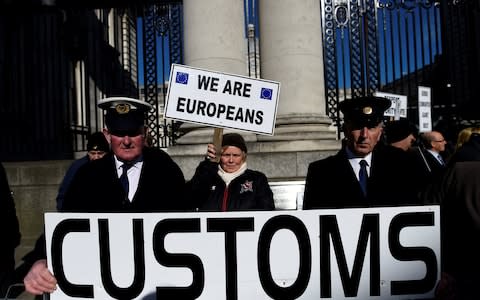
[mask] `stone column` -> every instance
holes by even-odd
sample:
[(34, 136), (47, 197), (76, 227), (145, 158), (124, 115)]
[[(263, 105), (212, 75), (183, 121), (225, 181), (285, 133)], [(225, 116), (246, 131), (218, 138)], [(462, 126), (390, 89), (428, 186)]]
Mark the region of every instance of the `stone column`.
[[(325, 106), (322, 47), (319, 2), (314, 0), (260, 0), (260, 12), (261, 78), (279, 81), (281, 85), (280, 99), (274, 136), (258, 135), (251, 133), (242, 133), (247, 142), (249, 168), (264, 172), (270, 180), (282, 180), (303, 179), (306, 174), (309, 163), (338, 151), (340, 143), (336, 139), (336, 131), (330, 127), (331, 121), (325, 114)], [(233, 0), (184, 0), (185, 44), (185, 64), (192, 66), (242, 75), (247, 75), (247, 58), (243, 1)], [(213, 129), (185, 124), (181, 128), (190, 131), (178, 140), (178, 145), (168, 148), (169, 152), (182, 169), (187, 179), (191, 178), (198, 163), (206, 153), (206, 143), (212, 141)]]
[[(234, 74), (247, 76), (246, 47), (244, 8), (243, 1), (233, 0), (183, 0), (184, 20), (184, 58), (185, 64), (189, 66), (202, 68), (214, 71), (221, 71)], [(181, 129), (189, 132), (177, 141), (179, 145), (200, 144), (205, 148), (206, 143), (211, 142), (213, 134), (213, 128), (190, 124), (183, 124)]]
[(279, 105), (276, 124), (275, 137), (264, 140), (335, 139), (335, 134), (328, 128), (332, 120), (325, 115), (325, 99), (321, 23), (320, 2), (315, 0), (304, 0), (300, 2), (289, 0), (263, 0), (259, 2), (260, 36), (260, 46), (262, 78), (280, 81), (281, 87)]

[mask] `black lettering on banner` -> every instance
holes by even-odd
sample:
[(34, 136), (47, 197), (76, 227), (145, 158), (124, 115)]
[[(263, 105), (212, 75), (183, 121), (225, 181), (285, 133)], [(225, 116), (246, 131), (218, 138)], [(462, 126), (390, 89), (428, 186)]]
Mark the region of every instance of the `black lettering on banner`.
[(185, 111), (184, 107), (185, 105), (184, 101), (185, 103), (186, 98), (180, 97), (178, 99), (176, 111), (183, 112)]
[(75, 232), (90, 232), (90, 223), (89, 219), (66, 219), (57, 224), (52, 234), (51, 247), (52, 269), (57, 281), (59, 288), (68, 296), (73, 297), (94, 298), (93, 285), (79, 285), (69, 282), (65, 276), (63, 264), (63, 242), (67, 234)]
[(194, 99), (192, 102), (190, 98), (188, 98), (187, 101), (187, 105), (186, 107), (187, 113), (191, 113), (190, 114), (194, 112), (196, 108), (197, 102), (198, 101)]
[[(199, 101), (198, 106), (197, 114), (200, 115), (206, 116), (204, 115), (206, 115), (205, 108), (207, 104), (203, 101)], [(192, 112), (193, 114), (193, 111)]]
[(214, 117), (215, 115), (216, 110), (216, 106), (215, 103), (209, 103), (207, 106), (207, 115), (210, 117)]
[(203, 76), (202, 75), (198, 75), (198, 87), (199, 89), (208, 90), (215, 92), (217, 92), (218, 91), (217, 86), (218, 88), (218, 84), (219, 78)]
[(237, 257), (236, 236), (236, 232), (245, 231), (254, 231), (254, 217), (249, 218), (207, 218), (207, 232), (225, 232), (225, 246), (226, 290), (226, 300), (235, 300), (238, 298), (237, 287)]
[[(307, 288), (311, 273), (312, 256), (310, 239), (306, 228), (302, 221), (295, 217), (290, 215), (279, 215), (268, 220), (264, 225), (260, 233), (259, 238), (257, 252), (258, 271), (261, 283), (264, 290), (272, 299), (295, 299), (301, 296)], [(270, 261), (270, 248), (272, 239), (275, 233), (282, 229), (286, 229), (291, 231), (296, 236), (299, 248), (299, 271), (298, 276), (294, 283), (288, 287), (282, 287), (276, 284), (271, 274)]]
[(245, 119), (244, 122), (247, 122), (253, 124), (254, 122), (254, 120), (255, 110), (246, 109)]
[(224, 85), (223, 93), (233, 94), (234, 96), (236, 95), (244, 97), (250, 97), (251, 86), (252, 85), (248, 83), (244, 83), (235, 81), (233, 85), (233, 93), (232, 91), (231, 82), (227, 81), (225, 87)]
[(171, 233), (196, 233), (200, 232), (200, 218), (193, 218), (189, 219), (164, 219), (157, 223), (154, 229), (153, 236), (153, 250), (156, 260), (162, 265), (168, 267), (182, 267), (189, 268), (192, 272), (192, 285), (185, 287), (156, 287), (157, 299), (195, 299), (200, 296), (204, 288), (205, 276), (204, 268), (201, 259), (197, 256), (192, 254), (180, 253), (168, 253), (165, 249), (165, 237)]
[(227, 120), (233, 120), (233, 116), (235, 108), (234, 106), (230, 106), (230, 104), (227, 108), (227, 112), (226, 117)]
[(263, 122), (263, 111), (257, 111), (256, 113), (256, 117), (255, 124), (257, 125), (261, 125)]
[(240, 82), (235, 82), (234, 85), (234, 90), (233, 95), (237, 95), (241, 96), (242, 94), (241, 87), (242, 89), (242, 83)]
[(245, 97), (250, 97), (250, 93), (252, 84), (246, 83), (245, 82), (243, 88), (243, 92), (242, 96)]
[(145, 282), (145, 264), (144, 241), (143, 219), (132, 219), (133, 235), (133, 241), (134, 273), (132, 284), (128, 287), (118, 287), (113, 281), (111, 269), (111, 262), (108, 219), (99, 219), (98, 222), (99, 237), (100, 261), (101, 274), (102, 282), (106, 292), (115, 299), (132, 299), (138, 296), (143, 290)]
[(226, 106), (223, 104), (219, 104), (217, 114), (217, 118), (220, 118), (220, 115), (224, 113), (226, 110)]
[(227, 80), (223, 90), (222, 93), (225, 93), (232, 94), (231, 88), (232, 89), (230, 80)]
[(242, 121), (243, 123), (243, 112), (242, 108), (239, 108), (237, 112), (235, 117), (235, 121)]
[(336, 215), (324, 215), (320, 216), (320, 280), (321, 298), (331, 298), (331, 278), (330, 237), (331, 237), (344, 292), (346, 297), (353, 297), (357, 296), (364, 261), (369, 237), (370, 237), (370, 296), (380, 296), (380, 259), (379, 226), (379, 214), (366, 214), (363, 217), (351, 275), (349, 275), (345, 254), (338, 226)]
[(395, 216), (392, 220), (390, 224), (388, 236), (390, 251), (393, 257), (401, 261), (424, 261), (426, 268), (426, 273), (424, 278), (420, 280), (391, 281), (391, 295), (423, 294), (430, 291), (435, 287), (438, 272), (437, 265), (437, 260), (433, 250), (426, 247), (403, 247), (400, 242), (400, 231), (406, 227), (425, 226), (434, 226), (434, 212), (414, 212), (410, 213), (402, 213)]

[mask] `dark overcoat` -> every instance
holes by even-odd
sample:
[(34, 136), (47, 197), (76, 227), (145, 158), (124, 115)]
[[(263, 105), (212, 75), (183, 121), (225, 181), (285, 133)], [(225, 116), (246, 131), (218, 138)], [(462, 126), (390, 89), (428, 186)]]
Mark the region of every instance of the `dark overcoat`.
[[(81, 167), (75, 175), (65, 196), (62, 212), (77, 212), (96, 213), (103, 212), (112, 213), (119, 212), (128, 213), (186, 211), (192, 209), (186, 201), (185, 192), (185, 181), (182, 171), (169, 155), (160, 149), (152, 148), (145, 148), (143, 152), (143, 165), (136, 194), (131, 202), (127, 199), (117, 174), (114, 158), (111, 153), (98, 160), (90, 161)], [(26, 263), (32, 265), (36, 260), (46, 258), (45, 247), (45, 238), (43, 234), (37, 241), (35, 248), (23, 258)]]
[(16, 213), (15, 204), (7, 179), (5, 170), (2, 164), (0, 164), (0, 226), (2, 234), (1, 235), (0, 258), (0, 297), (3, 297), (7, 287), (11, 282), (15, 265), (15, 248), (19, 245), (21, 236), (19, 229), (19, 225)]
[(183, 173), (176, 163), (162, 150), (154, 148), (145, 148), (143, 152), (143, 165), (137, 190), (131, 203), (127, 198), (119, 180), (113, 155), (110, 153), (101, 159), (89, 162), (78, 170), (65, 196), (63, 211), (80, 212), (147, 212), (170, 211), (181, 211), (189, 209), (184, 197), (185, 183)]
[(337, 154), (311, 163), (308, 169), (305, 188), (303, 209), (326, 208), (339, 208), (384, 206), (413, 205), (419, 203), (417, 196), (419, 185), (414, 164), (407, 154), (401, 150), (390, 146), (381, 145), (376, 147), (372, 154), (372, 158), (367, 186), (367, 196), (363, 194), (360, 185), (348, 160), (346, 149), (342, 148)]
[(221, 211), (223, 201), (225, 201), (227, 211), (252, 210), (274, 210), (274, 205), (273, 194), (271, 190), (266, 175), (258, 171), (249, 169), (231, 181), (227, 189), (226, 184), (217, 173), (218, 169), (218, 163), (212, 162), (205, 160), (199, 164), (193, 177), (187, 184), (191, 201), (196, 204), (197, 210), (208, 211)]

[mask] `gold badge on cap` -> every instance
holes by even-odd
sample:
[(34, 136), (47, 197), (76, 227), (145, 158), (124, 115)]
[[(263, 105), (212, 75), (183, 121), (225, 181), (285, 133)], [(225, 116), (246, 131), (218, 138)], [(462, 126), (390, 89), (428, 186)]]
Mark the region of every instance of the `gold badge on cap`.
[(367, 115), (368, 115), (372, 114), (373, 110), (372, 107), (368, 106), (367, 106), (363, 108), (363, 113)]
[(120, 103), (122, 104), (117, 104), (115, 107), (116, 112), (119, 114), (127, 114), (129, 112), (131, 108), (129, 104), (125, 103)]

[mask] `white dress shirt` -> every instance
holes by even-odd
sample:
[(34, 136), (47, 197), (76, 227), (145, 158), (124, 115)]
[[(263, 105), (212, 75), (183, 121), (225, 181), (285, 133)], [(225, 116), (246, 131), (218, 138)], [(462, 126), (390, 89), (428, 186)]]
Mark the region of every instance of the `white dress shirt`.
[[(128, 198), (131, 202), (136, 192), (138, 185), (142, 167), (143, 165), (143, 160), (140, 160), (135, 163), (128, 169), (127, 173), (129, 185), (129, 189)], [(118, 177), (120, 177), (122, 174), (123, 169), (122, 168), (123, 162), (118, 160), (118, 158), (114, 155), (115, 159), (115, 163)]]
[(347, 156), (351, 165), (357, 180), (359, 180), (360, 162), (361, 160), (365, 160), (367, 163), (367, 173), (369, 177), (370, 175), (370, 170), (372, 157), (372, 153), (370, 153), (364, 157), (357, 157), (347, 148), (346, 150)]

